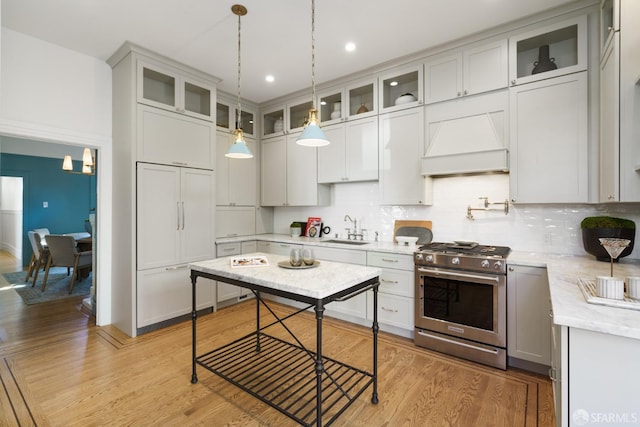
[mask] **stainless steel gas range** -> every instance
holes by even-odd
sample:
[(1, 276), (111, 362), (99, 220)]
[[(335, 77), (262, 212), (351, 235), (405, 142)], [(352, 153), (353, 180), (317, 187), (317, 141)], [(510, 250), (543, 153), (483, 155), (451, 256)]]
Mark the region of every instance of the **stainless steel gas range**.
[(507, 354), (506, 349), (506, 259), (511, 249), (507, 247), (479, 245), (473, 242), (460, 241), (452, 243), (432, 243), (422, 246), (414, 253), (415, 273), (415, 332), (414, 341), (416, 345), (496, 367), (506, 369)]

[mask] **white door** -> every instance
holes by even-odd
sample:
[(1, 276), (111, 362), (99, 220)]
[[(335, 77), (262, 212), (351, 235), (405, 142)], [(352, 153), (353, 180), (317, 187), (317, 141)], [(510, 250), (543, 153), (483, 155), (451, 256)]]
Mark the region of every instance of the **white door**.
[(213, 227), (214, 223), (215, 201), (213, 172), (208, 170), (181, 168), (181, 175), (180, 225), (181, 237), (180, 263), (185, 263), (214, 257), (215, 239)]
[(263, 206), (281, 206), (286, 204), (286, 155), (286, 136), (281, 136), (263, 140), (261, 154), (262, 163), (261, 172), (261, 201)]

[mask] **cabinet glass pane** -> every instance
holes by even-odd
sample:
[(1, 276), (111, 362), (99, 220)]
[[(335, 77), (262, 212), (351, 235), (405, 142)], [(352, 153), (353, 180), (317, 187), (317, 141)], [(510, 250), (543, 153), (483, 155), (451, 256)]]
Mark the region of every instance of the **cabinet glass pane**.
[(265, 135), (272, 134), (276, 132), (282, 132), (283, 128), (283, 124), (284, 110), (280, 109), (272, 112), (266, 113), (263, 116), (263, 134)]
[(342, 94), (343, 93), (340, 92), (324, 96), (320, 99), (320, 104), (319, 108), (320, 118), (321, 121), (326, 121), (341, 118), (342, 112)]
[(253, 135), (254, 133), (254, 114), (250, 112), (245, 111), (241, 111), (242, 128), (244, 133), (248, 135)]
[(148, 68), (143, 68), (143, 96), (145, 99), (165, 104), (171, 106), (175, 106), (175, 87), (176, 83), (174, 77), (164, 74)]
[(419, 99), (419, 81), (418, 83), (419, 74), (417, 70), (403, 75), (391, 77), (383, 81), (383, 104), (382, 109), (396, 105), (396, 100), (401, 96), (407, 94), (412, 94), (417, 99)]
[(185, 109), (188, 111), (200, 114), (207, 116), (211, 116), (211, 93), (209, 89), (203, 88), (187, 82), (186, 81), (184, 86), (185, 94)]
[(604, 49), (611, 35), (614, 28), (614, 7), (613, 0), (605, 0), (601, 7), (600, 20), (601, 18), (601, 47), (601, 51)]
[(289, 129), (293, 129), (298, 128), (305, 126), (308, 119), (309, 110), (312, 106), (312, 101), (307, 102), (289, 107)]
[(517, 76), (518, 78), (553, 70), (576, 65), (578, 64), (578, 24), (570, 26), (522, 40), (517, 42)]
[(351, 116), (374, 110), (374, 85), (372, 83), (359, 87), (350, 89), (348, 94), (349, 98), (349, 115)]
[(216, 108), (216, 122), (217, 126), (222, 128), (229, 129), (229, 123), (230, 109), (228, 105), (217, 103)]

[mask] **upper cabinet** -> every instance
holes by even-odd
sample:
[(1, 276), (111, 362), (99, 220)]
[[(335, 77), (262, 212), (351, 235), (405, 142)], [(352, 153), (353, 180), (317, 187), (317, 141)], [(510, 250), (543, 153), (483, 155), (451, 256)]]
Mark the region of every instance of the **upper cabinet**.
[(302, 131), (308, 120), (309, 111), (312, 106), (312, 102), (306, 98), (293, 100), (289, 103), (265, 109), (262, 115), (262, 137), (265, 138), (283, 135), (293, 132), (297, 132)]
[(510, 38), (509, 43), (509, 79), (512, 86), (539, 80), (587, 70), (587, 15), (578, 17), (538, 28)]
[(318, 97), (317, 107), (319, 112), (319, 118), (322, 125), (328, 125), (349, 120), (362, 118), (377, 115), (377, 82), (375, 78), (370, 78), (353, 82), (346, 86), (328, 89), (320, 93)]
[(425, 63), (425, 103), (429, 104), (507, 87), (508, 83), (508, 45), (506, 39), (501, 39), (496, 41), (474, 47), (452, 54), (433, 59)]
[[(237, 101), (224, 98), (219, 93), (216, 105), (216, 126), (219, 131), (234, 131), (238, 124), (238, 116)], [(257, 117), (256, 108), (249, 107), (243, 100), (241, 107), (240, 115), (241, 121), (241, 125), (244, 135), (245, 136), (256, 137), (257, 131), (256, 121)]]
[(255, 156), (248, 159), (239, 159), (226, 157), (225, 155), (228, 151), (230, 146), (234, 143), (234, 136), (233, 131), (225, 131), (218, 130), (216, 134), (216, 145), (217, 149), (216, 162), (216, 204), (219, 206), (254, 206), (258, 204), (257, 191), (257, 145), (254, 138), (245, 137), (245, 141), (250, 150)]
[(614, 37), (614, 34), (620, 30), (620, 0), (602, 0), (600, 10), (600, 49), (601, 59), (604, 58), (606, 52)]
[(391, 112), (406, 108), (414, 107), (423, 104), (423, 65), (416, 63), (393, 69), (379, 75), (379, 108), (381, 113)]
[(137, 69), (137, 99), (139, 103), (145, 104), (209, 121), (213, 121), (212, 111), (215, 98), (215, 86), (206, 83), (183, 75), (176, 71), (155, 64), (139, 61)]

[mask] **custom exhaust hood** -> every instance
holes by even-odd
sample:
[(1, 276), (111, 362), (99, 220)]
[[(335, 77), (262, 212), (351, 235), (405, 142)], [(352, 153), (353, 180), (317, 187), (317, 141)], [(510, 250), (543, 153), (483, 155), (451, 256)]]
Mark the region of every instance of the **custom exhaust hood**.
[(428, 145), (425, 155), (422, 159), (422, 175), (430, 176), (490, 172), (507, 172), (509, 168), (507, 144), (508, 138), (508, 95), (507, 90), (483, 95), (472, 96), (427, 106), (426, 119), (427, 119), (426, 136)]

